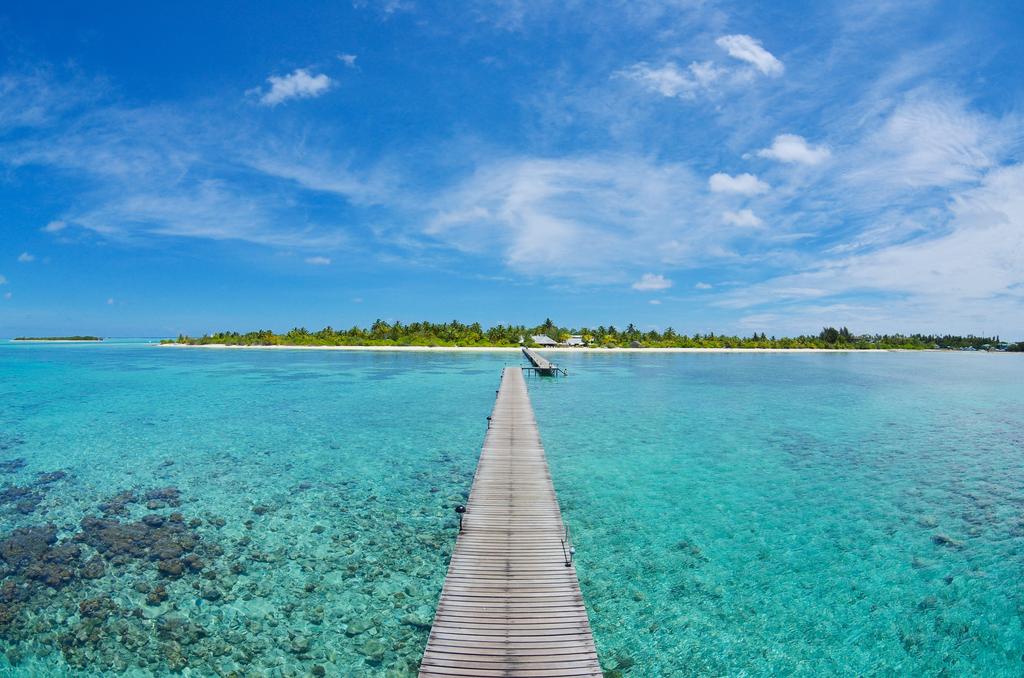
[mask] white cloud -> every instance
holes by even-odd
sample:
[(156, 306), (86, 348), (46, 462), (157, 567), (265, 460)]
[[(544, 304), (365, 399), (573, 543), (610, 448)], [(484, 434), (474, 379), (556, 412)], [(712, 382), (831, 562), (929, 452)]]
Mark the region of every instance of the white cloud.
[(269, 90), (261, 94), (260, 101), (263, 105), (274, 106), (290, 99), (301, 98), (314, 98), (322, 95), (328, 91), (332, 84), (332, 80), (325, 74), (312, 75), (308, 70), (300, 68), (285, 76), (271, 76), (266, 79), (270, 84)]
[(0, 285), (3, 285), (7, 283), (7, 279), (4, 275), (0, 275)]
[[(1006, 147), (1020, 137), (1020, 129), (1013, 130), (1014, 121), (1002, 124), (981, 114), (967, 111), (965, 101), (947, 97), (934, 97), (926, 93), (915, 93), (895, 107), (882, 123), (858, 148), (851, 159), (852, 168), (845, 178), (857, 183), (867, 183), (890, 188), (920, 188), (953, 186), (979, 180), (985, 172), (996, 164), (995, 159), (1004, 153)], [(1001, 125), (1011, 129), (1000, 129)]]
[(711, 62), (692, 63), (684, 70), (671, 61), (660, 67), (654, 67), (645, 62), (641, 62), (619, 72), (615, 75), (638, 82), (650, 90), (667, 97), (678, 97), (684, 99), (693, 99), (702, 91), (707, 89), (726, 72)]
[(313, 256), (305, 258), (304, 262), (310, 265), (322, 266), (326, 266), (331, 264), (331, 259), (327, 257), (323, 256)]
[(18, 262), (27, 263), (31, 262), (35, 260), (35, 256), (27, 252), (23, 252), (17, 258)]
[(712, 289), (712, 285), (707, 283), (701, 282), (697, 282), (694, 287), (697, 289), (702, 290)]
[(748, 228), (755, 228), (763, 225), (763, 220), (759, 217), (750, 209), (743, 209), (736, 211), (727, 211), (723, 212), (722, 217), (723, 222), (729, 225)]
[[(337, 223), (315, 224), (302, 212), (297, 194), (302, 188), (332, 192), (352, 205), (378, 201), (392, 175), (373, 174), (373, 182), (359, 180), (343, 161), (333, 161), (323, 149), (316, 150), (316, 162), (310, 162), (303, 140), (263, 134), (239, 119), (229, 120), (213, 112), (178, 111), (169, 106), (130, 108), (101, 101), (87, 110), (68, 112), (60, 126), (43, 126), (30, 137), (5, 139), (0, 142), (0, 167), (6, 171), (34, 167), (71, 176), (83, 186), (61, 217), (40, 228), (46, 233), (59, 234), (74, 226), (127, 244), (169, 237), (243, 241), (263, 245), (325, 252), (346, 242), (346, 230)], [(19, 92), (21, 108), (35, 107), (31, 87)], [(272, 158), (261, 165), (258, 158)], [(253, 190), (254, 180), (263, 188)]]
[(721, 304), (727, 307), (740, 308), (849, 294), (879, 293), (887, 295), (885, 301), (858, 311), (863, 323), (871, 322), (876, 329), (906, 328), (923, 331), (984, 332), (998, 329), (1024, 337), (1024, 214), (1024, 163), (992, 170), (978, 186), (951, 195), (947, 223), (934, 224), (931, 237), (923, 236), (865, 253), (829, 261), (802, 272), (779, 277), (730, 295)]
[(339, 54), (337, 58), (349, 68), (354, 68), (357, 60), (357, 55), (353, 54)]
[(12, 299), (13, 295), (11, 292), (6, 292), (4, 295), (4, 299), (7, 300), (8, 300)]
[(396, 178), (386, 171), (376, 172), (369, 176), (361, 176), (349, 168), (348, 164), (316, 151), (287, 149), (279, 145), (269, 145), (264, 148), (249, 153), (243, 160), (249, 167), (269, 176), (287, 180), (309, 190), (335, 194), (343, 197), (350, 202), (361, 205), (381, 204), (385, 198), (393, 200), (399, 196), (390, 188)]
[(590, 156), (556, 159), (516, 158), (489, 161), (457, 186), (438, 195), (435, 214), (424, 230), (429, 239), (464, 252), (482, 255), (497, 252), (506, 266), (520, 273), (569, 278), (606, 284), (628, 281), (638, 271), (663, 266), (681, 267), (698, 260), (715, 260), (731, 256), (724, 244), (735, 235), (718, 228), (717, 209), (713, 208), (699, 178), (688, 167), (678, 164), (658, 164), (646, 158), (627, 156)]
[(69, 82), (58, 82), (51, 78), (47, 68), (38, 68), (28, 72), (17, 73), (11, 72), (0, 74), (0, 130), (4, 131), (16, 128), (38, 128), (52, 124), (70, 110), (92, 103), (107, 90), (103, 81), (89, 81), (82, 75)]
[(640, 279), (632, 284), (632, 289), (640, 291), (658, 291), (667, 289), (672, 286), (672, 281), (659, 274), (645, 273)]
[(194, 238), (225, 241), (236, 240), (271, 246), (332, 249), (345, 241), (345, 234), (336, 230), (301, 228), (286, 229), (277, 224), (274, 215), (276, 209), (272, 199), (248, 195), (221, 181), (208, 180), (197, 185), (160, 187), (144, 185), (125, 191), (123, 195), (111, 194), (98, 204), (91, 206), (75, 216), (75, 223), (108, 238), (128, 241), (156, 237)]
[(115, 302), (114, 298), (109, 298), (106, 300), (106, 304), (109, 305), (113, 305), (116, 303)]
[(769, 76), (780, 76), (784, 71), (784, 66), (776, 57), (762, 47), (761, 42), (748, 35), (737, 34), (724, 36), (716, 39), (716, 44), (727, 52), (731, 57), (750, 63), (762, 73)]
[[(746, 89), (749, 84), (754, 71), (747, 67), (736, 67), (723, 66), (709, 60), (698, 62), (694, 61), (684, 68), (671, 61), (666, 61), (662, 66), (655, 66), (648, 62), (640, 62), (614, 73), (613, 77), (625, 78), (639, 83), (648, 89), (664, 96), (692, 100), (704, 94), (713, 96), (727, 90)], [(782, 63), (763, 48), (757, 40), (745, 35), (732, 35), (719, 38), (716, 43), (735, 58), (753, 65), (757, 71), (770, 76), (780, 75), (784, 69)]]
[(702, 87), (706, 88), (727, 73), (726, 69), (719, 67), (711, 61), (694, 62), (689, 65), (688, 69), (695, 82)]
[(709, 179), (710, 191), (718, 193), (736, 193), (748, 196), (765, 193), (770, 189), (769, 185), (751, 174), (745, 173), (733, 176), (723, 173), (715, 173)]
[(661, 305), (662, 301), (657, 299), (653, 299), (648, 301), (648, 303), (652, 305)]
[(824, 145), (812, 146), (801, 136), (793, 134), (780, 134), (775, 137), (771, 147), (762, 149), (756, 153), (759, 157), (777, 160), (783, 162), (810, 165), (816, 165), (828, 159), (831, 154), (830, 149)]

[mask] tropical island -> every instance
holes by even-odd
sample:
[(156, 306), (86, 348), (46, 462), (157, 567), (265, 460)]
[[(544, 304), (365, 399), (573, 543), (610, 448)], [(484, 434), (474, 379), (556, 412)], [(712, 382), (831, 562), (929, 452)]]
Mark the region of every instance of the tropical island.
[(75, 336), (52, 337), (17, 337), (12, 340), (15, 341), (53, 341), (68, 342), (73, 341), (92, 342), (103, 341), (102, 337), (86, 335), (73, 335)]
[(624, 329), (608, 326), (571, 328), (558, 326), (549, 319), (533, 328), (522, 325), (498, 325), (485, 329), (478, 323), (467, 324), (457, 321), (443, 323), (421, 322), (403, 323), (378, 320), (368, 328), (352, 327), (343, 331), (328, 326), (315, 332), (300, 326), (282, 334), (267, 329), (243, 333), (226, 331), (195, 337), (182, 334), (176, 339), (163, 340), (164, 344), (197, 345), (327, 347), (333, 346), (456, 347), (492, 348), (525, 346), (534, 347), (622, 348), (755, 349), (826, 349), (1024, 351), (1024, 342), (1008, 343), (998, 337), (916, 334), (854, 334), (846, 328), (825, 327), (818, 334), (793, 337), (778, 337), (756, 332), (747, 337), (713, 333), (680, 334), (670, 327), (662, 331), (652, 330), (643, 331), (630, 324)]

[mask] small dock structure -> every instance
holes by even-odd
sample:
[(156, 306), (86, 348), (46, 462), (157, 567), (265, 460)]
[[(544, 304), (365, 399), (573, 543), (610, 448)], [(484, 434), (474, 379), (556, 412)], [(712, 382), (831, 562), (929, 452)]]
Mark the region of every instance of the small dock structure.
[(532, 366), (524, 369), (532, 369), (538, 374), (549, 376), (555, 376), (560, 373), (567, 376), (567, 371), (552, 363), (536, 352), (531, 349), (524, 346), (522, 349), (524, 356), (528, 359)]
[(522, 369), (505, 367), (474, 479), (420, 669), (420, 678), (485, 677), (570, 677), (602, 675), (572, 556), (571, 543), (562, 517), (530, 402)]

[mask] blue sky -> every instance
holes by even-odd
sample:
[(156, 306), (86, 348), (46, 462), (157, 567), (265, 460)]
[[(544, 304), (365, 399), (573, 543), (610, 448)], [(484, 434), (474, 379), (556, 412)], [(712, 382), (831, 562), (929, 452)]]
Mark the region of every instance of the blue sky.
[(1018, 2), (729, 3), (725, 2), (427, 2), (362, 0), (346, 3), (7, 3), (0, 13), (0, 335), (73, 332), (148, 336), (230, 329), (348, 326), (384, 318), (538, 323), (548, 316), (568, 325), (626, 324), (686, 331), (803, 333), (831, 323), (863, 332), (953, 331), (1024, 337), (1024, 5)]

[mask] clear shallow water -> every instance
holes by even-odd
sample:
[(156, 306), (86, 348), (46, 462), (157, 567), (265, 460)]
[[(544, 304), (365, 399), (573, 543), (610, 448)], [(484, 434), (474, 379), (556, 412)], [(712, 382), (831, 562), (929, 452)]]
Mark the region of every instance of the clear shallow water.
[[(0, 511), (0, 557), (34, 552), (44, 568), (4, 564), (5, 581), (20, 584), (0, 590), (0, 673), (15, 675), (76, 673), (307, 675), (319, 665), (327, 675), (414, 675), (455, 534), (453, 508), (468, 490), (501, 365), (518, 362), (512, 355), (174, 349), (107, 343), (100, 345), (0, 345), (0, 483), (6, 488)], [(580, 576), (603, 664), (626, 675), (1022, 675), (1024, 595), (1024, 363), (1014, 355), (873, 354), (655, 355), (559, 355), (571, 377), (528, 382), (559, 496), (576, 536)], [(50, 523), (56, 528), (47, 551), (45, 532), (15, 533)], [(160, 569), (169, 559), (186, 563), (180, 574)], [(81, 549), (75, 558), (61, 553), (62, 545)]]
[(914, 675), (1021, 676), (1024, 668), (1024, 360), (1003, 354), (827, 354), (582, 356), (571, 362), (569, 380), (533, 382), (533, 399), (561, 501), (576, 533), (582, 586), (605, 667), (620, 657), (642, 675)]
[[(493, 355), (453, 360), (447, 356), (382, 353), (189, 350), (108, 344), (100, 345), (0, 345), (0, 460), (24, 460), (24, 466), (0, 475), (0, 482), (30, 489), (42, 498), (28, 514), (17, 510), (18, 496), (0, 506), (0, 532), (53, 522), (62, 542), (82, 533), (83, 516), (103, 516), (130, 526), (148, 514), (182, 513), (184, 526), (196, 517), (204, 522), (192, 530), (204, 568), (172, 579), (161, 574), (155, 549), (129, 549), (127, 561), (96, 580), (78, 577), (57, 590), (34, 580), (29, 600), (0, 601), (18, 614), (0, 632), (13, 675), (51, 675), (70, 666), (90, 675), (130, 669), (142, 674), (182, 669), (197, 675), (262, 670), (267, 675), (307, 675), (318, 665), (330, 675), (412, 675), (418, 663), (455, 534), (453, 506), (465, 501), (503, 358)], [(148, 510), (146, 492), (170, 486), (180, 491), (180, 505)], [(104, 514), (100, 506), (126, 490), (134, 490), (140, 500), (125, 504), (123, 513)], [(85, 617), (78, 605), (106, 595), (116, 609)], [(38, 484), (39, 473), (62, 470), (69, 475), (52, 483)], [(148, 594), (165, 584), (167, 600), (147, 602)], [(82, 561), (94, 550), (84, 544)]]

